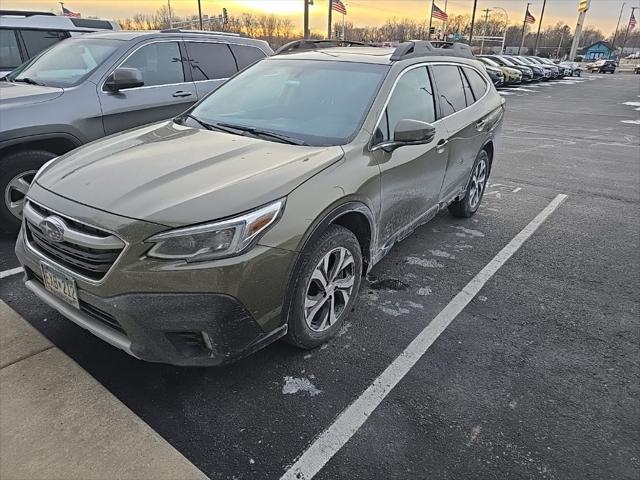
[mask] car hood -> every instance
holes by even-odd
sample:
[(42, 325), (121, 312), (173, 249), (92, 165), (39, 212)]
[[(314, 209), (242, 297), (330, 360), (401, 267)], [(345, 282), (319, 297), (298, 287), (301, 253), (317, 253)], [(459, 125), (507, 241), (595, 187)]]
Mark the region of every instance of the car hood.
[(86, 205), (119, 215), (171, 226), (181, 226), (219, 219), (245, 211), (285, 196), (307, 179), (343, 157), (342, 147), (312, 147), (283, 144), (247, 137), (183, 126), (167, 121), (114, 135), (86, 145), (52, 162), (41, 171), (36, 180), (39, 185), (59, 195)]
[(60, 96), (64, 91), (62, 88), (27, 84), (19, 82), (14, 82), (0, 81), (0, 107), (27, 104), (32, 104), (44, 102), (52, 100)]

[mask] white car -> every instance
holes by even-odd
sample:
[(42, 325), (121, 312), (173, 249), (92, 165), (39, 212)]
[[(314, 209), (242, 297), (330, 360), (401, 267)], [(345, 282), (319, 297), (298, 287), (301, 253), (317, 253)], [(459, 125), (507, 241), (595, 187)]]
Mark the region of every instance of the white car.
[(4, 76), (20, 65), (55, 43), (75, 35), (102, 30), (121, 30), (117, 22), (107, 20), (74, 18), (59, 16), (49, 12), (20, 11), (10, 10), (0, 10), (0, 78)]

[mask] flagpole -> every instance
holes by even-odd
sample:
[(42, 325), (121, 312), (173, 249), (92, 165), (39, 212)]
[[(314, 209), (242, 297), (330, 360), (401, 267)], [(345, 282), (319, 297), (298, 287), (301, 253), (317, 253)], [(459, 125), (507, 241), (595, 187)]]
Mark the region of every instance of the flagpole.
[(433, 8), (435, 0), (432, 0), (432, 4), (431, 7), (429, 24), (428, 35), (428, 40), (431, 40), (431, 33), (433, 14)]
[(469, 36), (469, 46), (471, 47), (473, 35), (475, 19), (477, 4), (478, 0), (474, 0), (472, 12), (472, 13)]
[(534, 55), (538, 54), (537, 53), (537, 50), (540, 33), (542, 22), (546, 4), (546, 0), (543, 0), (543, 3), (539, 21), (539, 24), (536, 36), (535, 44), (534, 49)]
[(620, 22), (624, 7), (626, 4), (626, 2), (623, 2), (620, 12), (617, 24), (616, 25), (616, 29), (614, 35), (614, 37), (612, 43), (612, 53), (615, 52), (615, 43), (617, 38), (618, 32), (618, 30)]
[[(442, 22), (442, 40), (446, 40), (446, 30), (445, 28), (446, 22), (444, 19)], [(449, 0), (445, 0), (444, 9), (445, 15), (447, 11), (447, 1)]]
[(521, 54), (521, 50), (523, 46), (525, 37), (525, 30), (527, 22), (528, 7), (532, 4), (531, 3), (527, 3), (524, 19), (523, 23), (522, 32), (521, 44), (518, 49), (518, 55), (520, 55)]
[(631, 19), (634, 18), (634, 11), (640, 7), (631, 7), (631, 13), (627, 27), (619, 58), (622, 58), (624, 54), (624, 49), (626, 45), (631, 24)]
[(345, 38), (345, 14), (342, 14), (342, 39), (344, 42)]
[(332, 10), (333, 4), (332, 6), (333, 1), (329, 0), (328, 5), (328, 21), (327, 38), (330, 39), (332, 38)]

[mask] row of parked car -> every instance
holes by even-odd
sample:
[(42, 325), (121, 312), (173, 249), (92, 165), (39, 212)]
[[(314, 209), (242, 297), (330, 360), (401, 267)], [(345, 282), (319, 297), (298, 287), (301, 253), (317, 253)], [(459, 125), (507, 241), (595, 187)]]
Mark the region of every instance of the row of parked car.
[(561, 62), (557, 64), (549, 59), (535, 56), (507, 55), (481, 55), (476, 57), (485, 64), (487, 71), (490, 75), (496, 87), (521, 84), (530, 82), (547, 81), (554, 79), (560, 79), (566, 77), (580, 77), (582, 70), (579, 64), (574, 62)]

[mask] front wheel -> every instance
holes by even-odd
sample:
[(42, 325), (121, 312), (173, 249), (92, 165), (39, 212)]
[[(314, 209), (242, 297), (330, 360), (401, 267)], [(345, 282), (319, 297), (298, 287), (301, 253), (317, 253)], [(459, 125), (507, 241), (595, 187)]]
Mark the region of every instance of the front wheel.
[(451, 214), (456, 217), (468, 218), (474, 215), (478, 209), (484, 193), (488, 179), (489, 173), (489, 156), (486, 150), (481, 150), (477, 157), (473, 167), (471, 175), (464, 198), (451, 203), (448, 208)]
[(301, 253), (302, 257), (294, 278), (293, 292), (288, 309), (288, 330), (285, 340), (295, 346), (305, 349), (315, 348), (328, 340), (337, 333), (353, 305), (358, 294), (362, 272), (362, 254), (358, 240), (350, 230), (338, 225), (330, 225), (324, 233)]
[(40, 150), (30, 150), (13, 153), (0, 161), (0, 190), (3, 194), (3, 201), (0, 205), (0, 230), (8, 233), (17, 231), (20, 225), (25, 198), (31, 182), (40, 167), (49, 160), (57, 156), (53, 153)]

